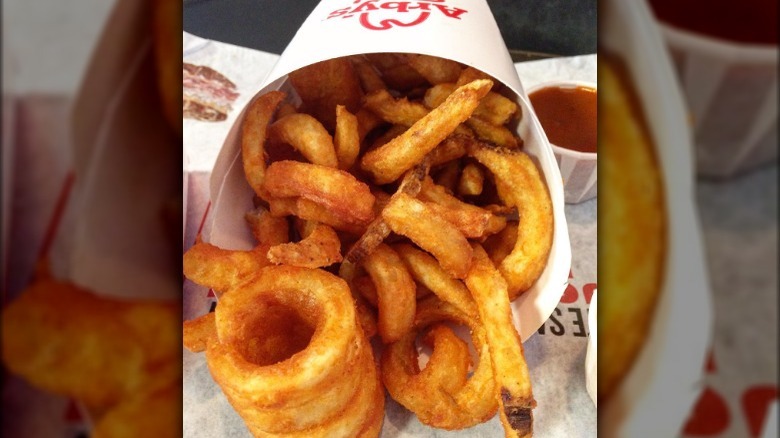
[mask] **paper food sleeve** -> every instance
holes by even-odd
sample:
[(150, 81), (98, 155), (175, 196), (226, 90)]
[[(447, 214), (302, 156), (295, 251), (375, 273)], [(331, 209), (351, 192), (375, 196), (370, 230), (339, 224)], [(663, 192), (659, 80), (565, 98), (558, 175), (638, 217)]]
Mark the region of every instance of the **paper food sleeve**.
[[(599, 405), (599, 433), (605, 436), (677, 436), (699, 393), (705, 356), (709, 343), (712, 318), (711, 300), (697, 215), (694, 209), (694, 165), (691, 138), (683, 103), (667, 53), (664, 49), (660, 34), (644, 1), (613, 0), (601, 3), (600, 45), (625, 62), (655, 146), (664, 182), (668, 216), (668, 238), (665, 278), (647, 339), (625, 378), (606, 402)], [(600, 290), (601, 299), (607, 293), (621, 292)]]
[[(516, 129), (524, 141), (524, 150), (533, 157), (541, 169), (552, 199), (554, 214), (554, 239), (547, 266), (537, 283), (513, 303), (516, 324), (523, 340), (531, 336), (549, 316), (557, 304), (567, 284), (571, 260), (571, 251), (565, 216), (561, 177), (549, 143), (532, 109), (488, 5), (485, 1), (452, 0), (432, 2), (340, 1), (322, 1), (303, 24), (263, 84), (258, 87), (257, 95), (279, 89), (295, 94), (287, 79), (287, 74), (300, 68), (326, 59), (366, 53), (393, 52), (425, 54), (450, 59), (481, 70), (505, 84), (514, 94), (523, 116)], [(244, 213), (252, 208), (253, 193), (245, 180), (240, 155), (240, 132), (244, 117), (244, 109), (229, 132), (214, 167), (210, 185), (212, 202), (209, 222), (204, 230), (203, 239), (219, 247), (234, 249), (250, 249), (255, 243), (244, 221)]]

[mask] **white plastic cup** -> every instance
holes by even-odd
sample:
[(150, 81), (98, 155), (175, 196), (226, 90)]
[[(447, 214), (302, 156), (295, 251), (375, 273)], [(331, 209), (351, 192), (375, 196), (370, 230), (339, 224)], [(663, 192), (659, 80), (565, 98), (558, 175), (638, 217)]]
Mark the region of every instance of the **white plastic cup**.
[[(592, 199), (597, 196), (597, 152), (583, 152), (570, 149), (551, 143), (552, 149), (559, 167), (564, 186), (564, 198), (566, 203), (575, 204)], [(541, 83), (529, 89), (527, 94), (530, 96), (539, 90), (556, 87), (561, 88), (573, 88), (582, 87), (597, 90), (597, 83), (569, 80), (560, 80)]]

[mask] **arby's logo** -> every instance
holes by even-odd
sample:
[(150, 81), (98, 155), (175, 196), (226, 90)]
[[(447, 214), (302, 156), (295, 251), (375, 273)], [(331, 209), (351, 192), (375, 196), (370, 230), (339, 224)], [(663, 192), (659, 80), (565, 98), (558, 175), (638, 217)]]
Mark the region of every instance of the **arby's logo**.
[(361, 0), (355, 0), (352, 6), (335, 10), (328, 15), (327, 19), (339, 18), (344, 19), (357, 19), (362, 26), (371, 30), (387, 30), (396, 27), (410, 27), (418, 25), (426, 21), (430, 16), (435, 14), (452, 19), (460, 20), (460, 17), (469, 11), (461, 8), (448, 6), (445, 0), (403, 1)]

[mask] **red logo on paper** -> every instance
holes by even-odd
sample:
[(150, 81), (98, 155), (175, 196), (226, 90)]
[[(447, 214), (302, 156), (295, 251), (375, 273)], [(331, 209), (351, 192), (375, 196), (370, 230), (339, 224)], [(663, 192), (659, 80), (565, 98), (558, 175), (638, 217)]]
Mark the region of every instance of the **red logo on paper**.
[(386, 30), (396, 27), (411, 27), (422, 23), (428, 19), (431, 14), (441, 14), (446, 17), (459, 20), (461, 16), (468, 11), (460, 8), (446, 6), (446, 0), (407, 1), (357, 0), (350, 7), (338, 9), (330, 13), (327, 18), (342, 18), (347, 19), (357, 16), (360, 24), (364, 27), (371, 30)]

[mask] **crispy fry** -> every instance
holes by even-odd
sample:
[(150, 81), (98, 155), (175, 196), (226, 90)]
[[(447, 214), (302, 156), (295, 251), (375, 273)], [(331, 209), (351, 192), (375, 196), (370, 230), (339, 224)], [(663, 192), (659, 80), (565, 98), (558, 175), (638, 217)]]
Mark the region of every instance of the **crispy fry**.
[(266, 199), (263, 188), (266, 166), (266, 160), (265, 144), (268, 126), (277, 107), (286, 97), (286, 93), (275, 91), (264, 94), (256, 99), (248, 108), (242, 127), (242, 157), (245, 176), (249, 185), (260, 198)]
[(467, 147), (468, 137), (460, 135), (451, 135), (441, 142), (435, 149), (430, 152), (431, 162), (432, 167), (438, 166), (460, 158), (466, 155)]
[(386, 89), (387, 87), (383, 80), (381, 79), (380, 75), (366, 58), (358, 55), (350, 58), (361, 83), (364, 92), (369, 93), (381, 89)]
[[(380, 214), (369, 225), (366, 231), (359, 240), (355, 242), (347, 253), (345, 259), (355, 264), (359, 263), (379, 245), (390, 234), (391, 230)], [(429, 171), (429, 161), (426, 156), (422, 162), (406, 173), (394, 196), (403, 193), (410, 196), (416, 196), (419, 192), (422, 186), (422, 181)]]
[(271, 214), (276, 217), (293, 216), (306, 220), (322, 223), (332, 227), (337, 230), (357, 235), (361, 235), (365, 232), (366, 228), (365, 224), (354, 223), (351, 218), (343, 218), (336, 215), (326, 207), (322, 205), (304, 198), (272, 198), (268, 201)]
[(457, 81), (456, 86), (461, 86), (471, 82), (478, 79), (488, 79), (494, 82), (494, 88), (499, 86), (499, 84), (494, 78), (487, 74), (471, 66), (468, 66), (462, 70), (460, 75)]
[(289, 242), (289, 224), (286, 217), (275, 217), (267, 210), (259, 206), (258, 208), (246, 213), (245, 217), (255, 238), (259, 244), (274, 245)]
[(338, 169), (347, 170), (351, 168), (360, 153), (360, 140), (358, 128), (358, 120), (356, 116), (351, 113), (342, 105), (336, 106), (336, 129), (334, 137), (334, 142), (335, 150), (338, 162)]
[(489, 211), (474, 205), (466, 203), (448, 193), (445, 187), (433, 183), (429, 177), (423, 181), (422, 189), (419, 195), (419, 199), (425, 201), (432, 210), (454, 225), (468, 238), (479, 238), (496, 232), (504, 227), (505, 219), (495, 216)]
[[(474, 116), (478, 117), (494, 125), (503, 125), (510, 121), (513, 116), (518, 112), (519, 108), (515, 102), (508, 98), (498, 93), (491, 91), (484, 96), (479, 105), (474, 111)], [(440, 105), (457, 87), (454, 83), (441, 83), (427, 90), (423, 100), (425, 106), (432, 109)]]
[(509, 151), (475, 143), (468, 152), (494, 174), (500, 196), (506, 205), (516, 207), (520, 220), (516, 244), (512, 252), (501, 262), (499, 269), (509, 285), (510, 299), (514, 298), (532, 286), (536, 281), (545, 267), (552, 243), (553, 231), (553, 221), (552, 206), (549, 194), (536, 166), (525, 153), (518, 151)]
[(335, 231), (330, 226), (319, 224), (314, 229), (309, 236), (296, 243), (286, 243), (273, 246), (267, 252), (268, 261), (277, 265), (282, 264), (310, 268), (317, 268), (329, 266), (342, 260), (340, 249), (340, 241)]
[(329, 132), (333, 132), (336, 120), (335, 109), (337, 105), (344, 105), (349, 111), (354, 113), (360, 107), (362, 96), (362, 90), (359, 79), (349, 59), (345, 58), (335, 58), (304, 67), (288, 74), (290, 81), (303, 102), (301, 111), (311, 114), (325, 126)]
[(421, 248), (432, 254), (449, 274), (460, 279), (465, 277), (471, 264), (471, 248), (462, 233), (453, 225), (433, 212), (426, 204), (403, 193), (399, 193), (386, 207), (382, 213), (382, 217), (393, 232), (408, 237)]
[(273, 140), (289, 144), (301, 153), (310, 163), (331, 167), (339, 167), (333, 140), (330, 135), (321, 123), (317, 119), (307, 114), (297, 113), (288, 115), (279, 119), (270, 126), (269, 134)]
[(398, 340), (412, 328), (416, 306), (416, 287), (414, 281), (397, 253), (385, 244), (380, 244), (364, 259), (363, 266), (369, 275), (376, 288), (378, 315), (378, 331), (384, 343), (390, 343)]
[(453, 277), (442, 268), (438, 261), (427, 253), (415, 248), (409, 244), (399, 244), (392, 246), (402, 259), (415, 281), (427, 288), (443, 301), (450, 303), (463, 313), (471, 318), (478, 318), (477, 309), (471, 294), (463, 283)]
[(373, 175), (376, 182), (382, 184), (394, 181), (410, 168), (421, 161), (426, 154), (432, 150), (464, 121), (468, 118), (492, 85), (490, 81), (475, 81), (456, 90), (439, 106), (411, 126), (406, 132), (382, 147), (366, 153), (361, 161), (362, 167)]
[(465, 122), (474, 132), (477, 137), (492, 144), (510, 149), (514, 149), (518, 147), (519, 143), (515, 135), (508, 129), (505, 126), (492, 124), (478, 116), (473, 116)]
[(182, 330), (183, 340), (183, 345), (189, 350), (196, 353), (203, 352), (206, 348), (209, 341), (216, 339), (216, 330), (213, 311), (191, 320), (184, 321)]
[(483, 248), (478, 244), (474, 244), (474, 261), (465, 282), (477, 305), (480, 317), (486, 331), (496, 386), (495, 396), (500, 405), (500, 417), (507, 437), (532, 437), (533, 423), (532, 410), (536, 405), (532, 392), (529, 372), (524, 356), (522, 343), (513, 323), (506, 281), (492, 263)]
[(365, 108), (361, 108), (355, 115), (358, 121), (358, 131), (360, 143), (362, 143), (368, 134), (372, 131), (385, 123), (383, 120), (371, 111)]
[(235, 286), (249, 279), (258, 269), (270, 265), (266, 256), (269, 245), (260, 245), (253, 249), (248, 251), (226, 250), (207, 243), (201, 243), (194, 244), (184, 255), (183, 262), (184, 275), (195, 283), (211, 288), (219, 295), (229, 290)]
[(473, 163), (468, 163), (463, 168), (457, 190), (460, 195), (465, 196), (477, 196), (481, 194), (484, 186), (484, 173), (480, 167)]
[(289, 161), (280, 161), (271, 164), (267, 170), (264, 188), (270, 196), (279, 198), (292, 197), (301, 197), (322, 205), (339, 217), (348, 222), (359, 223), (366, 223), (374, 219), (373, 205), (376, 199), (371, 193), (369, 187), (347, 172), (333, 168), (312, 164)]
[(495, 265), (500, 266), (501, 262), (512, 252), (515, 246), (518, 233), (518, 225), (515, 221), (511, 223), (507, 223), (504, 229), (497, 233), (488, 237), (483, 243), (484, 248), (488, 254), (490, 259)]
[(385, 121), (394, 124), (403, 125), (407, 127), (411, 126), (420, 119), (429, 113), (429, 109), (419, 103), (410, 101), (406, 98), (395, 99), (386, 89), (379, 89), (365, 96), (365, 107), (373, 112)]
[[(381, 363), (382, 377), (388, 391), (392, 397), (415, 414), (422, 423), (435, 427), (450, 430), (467, 428), (486, 421), (495, 415), (497, 406), (491, 361), (484, 328), (475, 320), (459, 312), (454, 306), (432, 297), (419, 302), (415, 319), (415, 331), (411, 332), (395, 343), (386, 346), (382, 354)], [(417, 331), (443, 321), (465, 325), (470, 329), (472, 338), (479, 360), (473, 373), (466, 383), (457, 388), (454, 383), (460, 383), (460, 379), (453, 379), (442, 388), (441, 379), (447, 371), (439, 368), (443, 365), (440, 360), (432, 357), (427, 367), (432, 367), (424, 374), (419, 372), (415, 343)]]
[(448, 82), (456, 82), (463, 68), (457, 62), (443, 58), (426, 55), (409, 55), (406, 62), (413, 68), (431, 84), (436, 84)]

